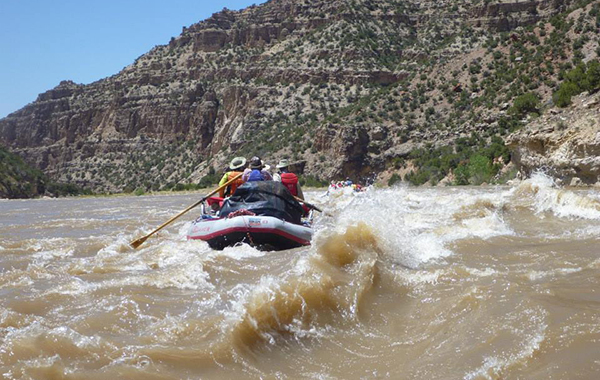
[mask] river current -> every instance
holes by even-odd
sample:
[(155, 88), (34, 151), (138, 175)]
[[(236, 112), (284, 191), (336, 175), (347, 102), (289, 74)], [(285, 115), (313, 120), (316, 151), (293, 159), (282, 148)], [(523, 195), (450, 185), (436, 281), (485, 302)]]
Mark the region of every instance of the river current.
[(193, 210), (133, 251), (128, 245), (199, 199), (200, 194), (0, 201), (0, 379), (510, 379), (596, 379), (600, 377), (600, 191), (592, 189), (563, 189), (541, 174), (510, 187), (465, 187), (372, 189), (361, 194), (308, 192), (308, 198), (328, 212), (316, 218), (315, 236), (311, 247), (279, 252), (261, 252), (245, 245), (214, 252), (202, 241), (186, 241), (185, 234), (197, 211)]

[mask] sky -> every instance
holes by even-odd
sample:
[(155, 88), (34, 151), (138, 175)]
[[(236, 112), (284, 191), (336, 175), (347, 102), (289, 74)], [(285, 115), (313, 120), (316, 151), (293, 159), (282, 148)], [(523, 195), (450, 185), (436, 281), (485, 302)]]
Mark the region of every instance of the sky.
[(181, 33), (183, 27), (204, 20), (225, 7), (232, 10), (242, 9), (255, 3), (260, 4), (265, 0), (103, 0), (99, 1), (83, 0), (0, 0), (0, 119), (35, 100), (38, 94), (53, 88), (63, 80), (86, 84), (117, 73), (156, 45), (162, 45)]

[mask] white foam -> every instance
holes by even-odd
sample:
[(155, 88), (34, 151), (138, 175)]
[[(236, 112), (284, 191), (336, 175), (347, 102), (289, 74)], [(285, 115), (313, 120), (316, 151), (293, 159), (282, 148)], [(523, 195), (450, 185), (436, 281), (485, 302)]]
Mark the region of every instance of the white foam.
[(528, 278), (532, 281), (537, 281), (548, 277), (565, 276), (569, 274), (580, 272), (583, 268), (557, 268), (552, 270), (546, 271), (530, 271), (528, 274)]
[(486, 268), (483, 271), (476, 268), (466, 268), (467, 272), (471, 274), (472, 275), (479, 277), (489, 277), (497, 274), (498, 272), (495, 270), (491, 268)]
[[(199, 289), (213, 290), (214, 286), (209, 280), (209, 276), (204, 269), (204, 262), (208, 259), (206, 253), (211, 251), (205, 243), (196, 241), (167, 240), (149, 243), (143, 248), (132, 250), (128, 245), (128, 237), (121, 236), (100, 250), (97, 255), (78, 259), (72, 263), (72, 268), (78, 272), (93, 273), (97, 270), (115, 272), (108, 280), (97, 283), (88, 283), (76, 280), (63, 282), (48, 291), (63, 294), (79, 294), (94, 291), (98, 289), (133, 286), (146, 286), (158, 288)], [(167, 238), (174, 236), (166, 234)]]
[(573, 191), (559, 188), (552, 178), (542, 173), (534, 173), (531, 178), (523, 182), (515, 189), (531, 187), (533, 195), (531, 200), (534, 211), (539, 214), (549, 212), (560, 218), (578, 218), (596, 220), (600, 220), (600, 202), (593, 196), (582, 196)]
[(412, 254), (409, 261), (405, 261), (404, 263), (411, 267), (415, 267), (421, 263), (440, 258), (446, 257), (452, 254), (452, 251), (444, 247), (444, 240), (439, 235), (432, 233), (424, 233), (417, 236), (411, 241), (410, 241), (408, 246)]
[(313, 338), (327, 338), (329, 330), (326, 327), (322, 328), (314, 325), (310, 325), (307, 327), (305, 323), (299, 319), (294, 319), (287, 327), (287, 331), (289, 331), (294, 337), (298, 339)]
[[(425, 263), (445, 258), (454, 253), (447, 247), (454, 241), (467, 238), (475, 238), (488, 239), (495, 236), (514, 235), (513, 231), (505, 222), (500, 213), (507, 196), (499, 192), (488, 193), (475, 189), (460, 189), (460, 197), (456, 196), (455, 191), (444, 189), (419, 189), (401, 187), (382, 190), (377, 189), (353, 198), (352, 202), (341, 204), (335, 200), (330, 201), (330, 207), (337, 209), (339, 216), (332, 227), (343, 233), (347, 227), (360, 221), (369, 224), (380, 238), (379, 244), (384, 248), (385, 254), (392, 261), (415, 269)], [(484, 209), (471, 218), (456, 220), (453, 215), (461, 212), (465, 206)], [(489, 211), (484, 207), (491, 204)], [(477, 202), (483, 202), (483, 206), (479, 206)]]
[(542, 333), (534, 335), (530, 341), (526, 342), (518, 353), (508, 355), (507, 357), (497, 356), (486, 357), (481, 367), (463, 376), (465, 380), (478, 379), (483, 378), (492, 380), (502, 378), (501, 373), (516, 363), (532, 356), (535, 352), (539, 350), (541, 343), (545, 340), (545, 335), (542, 330)]
[(58, 258), (64, 258), (72, 256), (74, 252), (74, 249), (69, 249), (62, 248), (58, 249), (38, 252), (33, 255), (34, 259), (38, 262), (48, 262)]
[(437, 284), (440, 277), (443, 273), (443, 270), (427, 271), (398, 270), (398, 271), (393, 272), (397, 282), (406, 285), (433, 285)]
[[(587, 226), (583, 228), (578, 229), (574, 231), (564, 231), (558, 238), (569, 238), (573, 237), (581, 239), (582, 238), (595, 238), (600, 235), (600, 226)], [(557, 237), (553, 236), (555, 238)]]
[(248, 245), (249, 244), (242, 244), (232, 247), (227, 247), (220, 251), (215, 251), (216, 255), (230, 258), (234, 259), (239, 260), (247, 258), (255, 258), (264, 256), (266, 253)]
[[(147, 258), (144, 252), (140, 252), (141, 257), (136, 261), (125, 265), (124, 270), (130, 271), (139, 271), (135, 274), (131, 273), (125, 278), (105, 282), (105, 286), (116, 287), (127, 285), (150, 286), (161, 288), (175, 287), (181, 289), (214, 289), (214, 285), (209, 282), (209, 275), (204, 271), (203, 266), (204, 260), (197, 247), (205, 247), (196, 242), (191, 241), (180, 243), (166, 242), (151, 250), (151, 255)], [(158, 265), (158, 270), (148, 270), (151, 265)]]
[(65, 283), (64, 280), (57, 286), (48, 290), (44, 293), (44, 297), (50, 294), (58, 294), (74, 296), (89, 293), (94, 291), (101, 287), (100, 285), (87, 282), (77, 277), (71, 276), (68, 282)]
[[(102, 259), (106, 259), (117, 256), (122, 256), (122, 252), (131, 250), (131, 247), (129, 245), (130, 240), (134, 240), (130, 236), (126, 236), (121, 234), (113, 240), (111, 239), (110, 243), (103, 248), (100, 249), (96, 255), (97, 258)], [(134, 236), (142, 236), (142, 234), (135, 233)]]
[(46, 333), (49, 335), (66, 338), (79, 348), (83, 348), (87, 349), (94, 348), (99, 348), (103, 343), (102, 339), (97, 336), (89, 336), (83, 335), (72, 329), (66, 326), (62, 326), (52, 329)]

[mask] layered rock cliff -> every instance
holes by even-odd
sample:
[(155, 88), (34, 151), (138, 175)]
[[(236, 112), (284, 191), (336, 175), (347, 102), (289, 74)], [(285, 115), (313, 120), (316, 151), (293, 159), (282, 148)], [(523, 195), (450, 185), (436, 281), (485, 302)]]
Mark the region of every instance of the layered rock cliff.
[(87, 194), (90, 192), (71, 184), (63, 184), (54, 182), (38, 169), (32, 167), (24, 162), (22, 158), (0, 147), (0, 199), (5, 198), (11, 199), (26, 198), (30, 198), (42, 196), (61, 196)]
[(532, 171), (540, 170), (561, 180), (567, 185), (592, 184), (600, 184), (600, 92), (592, 95), (586, 94), (576, 97), (570, 107), (563, 109), (552, 109), (543, 116), (528, 124), (527, 127), (510, 136), (507, 141), (514, 153), (513, 158), (514, 162), (525, 175), (529, 175)]
[[(415, 148), (430, 142), (433, 146), (452, 145), (456, 139), (476, 133), (486, 138), (507, 132), (500, 122), (507, 108), (502, 106), (529, 87), (548, 99), (550, 82), (558, 77), (556, 69), (522, 85), (518, 83), (536, 67), (530, 57), (520, 52), (532, 49), (528, 34), (548, 42), (554, 27), (547, 23), (550, 17), (566, 10), (571, 1), (547, 0), (516, 1), (320, 0), (274, 0), (239, 11), (223, 10), (206, 20), (185, 28), (166, 45), (159, 45), (114, 76), (84, 86), (66, 80), (43, 94), (34, 102), (0, 121), (0, 142), (58, 181), (75, 183), (95, 191), (124, 191), (142, 186), (150, 190), (198, 180), (212, 168), (220, 171), (233, 155), (260, 155), (272, 162), (282, 157), (307, 161), (306, 173), (321, 178), (361, 174), (384, 170), (398, 157), (406, 157)], [(558, 63), (569, 60), (551, 49), (540, 54)], [(538, 23), (538, 29), (524, 28)]]

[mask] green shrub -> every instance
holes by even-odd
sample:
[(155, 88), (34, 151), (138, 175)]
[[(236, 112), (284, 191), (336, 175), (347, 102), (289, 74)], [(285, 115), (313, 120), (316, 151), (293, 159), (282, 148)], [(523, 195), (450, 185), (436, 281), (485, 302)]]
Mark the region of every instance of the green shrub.
[(470, 158), (468, 167), (469, 177), (469, 183), (475, 185), (479, 185), (485, 182), (489, 182), (495, 173), (494, 172), (490, 159), (480, 154), (476, 154)]
[[(29, 165), (20, 157), (8, 151), (8, 150), (0, 146), (0, 195), (10, 198), (29, 198), (46, 194), (52, 196), (69, 196), (85, 194), (91, 194), (91, 191), (83, 189), (74, 184), (53, 182), (45, 175), (40, 170)], [(77, 173), (79, 177), (82, 177), (81, 173)], [(69, 174), (68, 178), (71, 178)]]
[(469, 172), (468, 168), (466, 164), (461, 163), (453, 172), (454, 176), (454, 184), (457, 185), (468, 185), (469, 183)]
[(409, 153), (409, 157), (418, 168), (417, 172), (409, 172), (404, 179), (414, 185), (421, 185), (428, 182), (434, 185), (446, 176), (452, 171), (454, 175), (454, 185), (466, 185), (471, 184), (475, 185), (491, 181), (503, 165), (491, 163), (499, 159), (506, 164), (510, 161), (510, 154), (508, 149), (501, 138), (493, 135), (489, 141), (473, 133), (470, 137), (456, 139), (453, 146), (444, 146), (437, 149), (427, 145), (423, 148), (415, 149)]
[(198, 188), (204, 188), (209, 187), (213, 185), (218, 184), (222, 176), (217, 174), (213, 172), (212, 174), (208, 174), (201, 178), (197, 186), (196, 185), (194, 189), (188, 189), (190, 190), (194, 190)]
[(396, 169), (399, 169), (404, 166), (405, 163), (403, 158), (401, 157), (394, 157), (391, 162), (392, 166)]
[(510, 110), (511, 113), (517, 115), (521, 117), (531, 113), (538, 114), (540, 102), (538, 96), (533, 93), (529, 92), (519, 96), (514, 100), (513, 105)]
[(86, 195), (90, 195), (93, 193), (87, 189), (83, 189), (78, 186), (74, 184), (70, 184), (62, 183), (50, 182), (46, 188), (47, 192), (56, 196), (65, 196)]
[(401, 176), (396, 173), (394, 173), (390, 178), (388, 181), (388, 186), (392, 186), (397, 183), (401, 181)]
[(556, 105), (560, 107), (565, 107), (571, 104), (571, 98), (585, 91), (594, 92), (598, 91), (600, 88), (600, 63), (597, 59), (586, 64), (582, 63), (578, 64), (575, 68), (563, 74), (562, 76), (564, 80), (560, 85), (558, 89), (553, 95), (553, 100)]
[(416, 173), (412, 172), (412, 171), (405, 176), (405, 181), (407, 181), (412, 184), (416, 186), (419, 186), (424, 184), (430, 180), (433, 176), (431, 172), (426, 168), (422, 168)]
[(594, 92), (600, 90), (600, 61), (596, 61), (588, 62), (586, 76), (588, 87), (588, 91)]
[(575, 83), (569, 82), (563, 82), (559, 87), (559, 89), (553, 94), (552, 98), (555, 105), (562, 108), (566, 107), (571, 104), (571, 98), (576, 95), (580, 93), (580, 89)]
[(492, 160), (485, 156), (479, 153), (475, 153), (469, 158), (468, 162), (463, 162), (453, 171), (454, 177), (454, 185), (479, 185), (485, 182), (490, 182), (494, 176), (498, 173), (499, 167), (495, 165), (492, 165)]
[(310, 175), (300, 175), (299, 178), (299, 182), (301, 186), (312, 187), (324, 187), (328, 185), (328, 182), (320, 179), (317, 177)]

